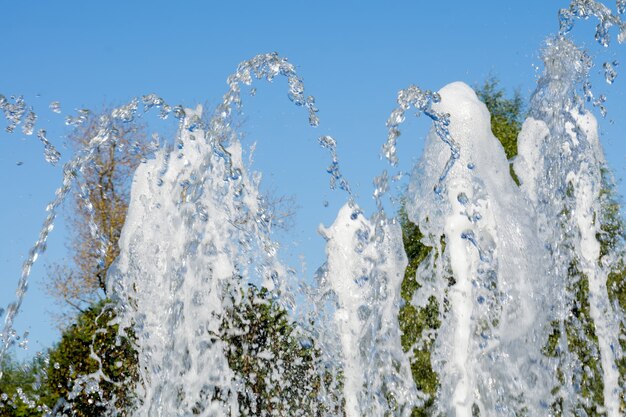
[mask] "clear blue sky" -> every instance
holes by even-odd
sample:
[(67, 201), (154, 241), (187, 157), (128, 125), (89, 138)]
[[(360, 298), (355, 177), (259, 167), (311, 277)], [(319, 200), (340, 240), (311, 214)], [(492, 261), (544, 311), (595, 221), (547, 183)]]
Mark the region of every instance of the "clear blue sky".
[[(344, 196), (327, 190), (326, 155), (315, 143), (321, 133), (336, 137), (341, 166), (356, 192), (359, 205), (371, 210), (371, 180), (387, 165), (379, 160), (379, 150), (386, 137), (385, 121), (395, 104), (396, 91), (411, 84), (435, 90), (457, 79), (476, 86), (493, 74), (509, 92), (517, 88), (528, 98), (538, 75), (539, 49), (544, 38), (557, 30), (557, 9), (567, 6), (567, 0), (485, 1), (309, 1), (223, 2), (107, 1), (21, 2), (0, 0), (2, 31), (0, 38), (0, 95), (23, 95), (39, 115), (39, 127), (48, 128), (49, 138), (61, 151), (65, 162), (70, 155), (64, 147), (64, 116), (79, 108), (101, 109), (103, 105), (121, 104), (146, 93), (157, 93), (173, 104), (193, 106), (198, 103), (215, 105), (226, 88), (225, 80), (239, 62), (259, 53), (277, 51), (296, 65), (309, 93), (316, 96), (322, 124), (316, 129), (308, 128), (305, 113), (287, 101), (285, 80), (277, 80), (271, 88), (259, 83), (257, 97), (245, 98), (247, 144), (258, 140), (256, 167), (264, 171), (269, 188), (275, 188), (278, 194), (295, 194), (301, 210), (290, 238), (302, 241), (298, 250), (306, 251), (309, 275), (323, 258), (323, 241), (314, 234), (318, 223), (330, 224)], [(43, 160), (42, 147), (35, 137), (4, 133), (5, 122), (0, 121), (0, 231), (0, 306), (6, 306), (13, 298), (21, 264), (37, 235), (45, 214), (44, 210), (60, 181), (61, 168), (48, 166)], [(49, 317), (56, 308), (42, 290), (46, 263), (59, 262), (66, 256), (63, 221), (52, 235), (47, 253), (36, 265), (17, 328), (18, 332), (30, 331), (31, 352), (50, 345), (58, 336)], [(623, 115), (626, 105), (623, 85), (626, 75), (619, 76), (611, 89), (594, 73), (597, 93), (607, 93), (609, 114), (602, 124), (604, 146), (618, 178), (624, 175)], [(406, 171), (419, 155), (426, 122), (409, 122), (400, 141), (401, 165)], [(594, 46), (592, 27), (588, 24), (576, 28), (576, 38), (590, 47), (599, 67), (603, 61), (617, 59), (626, 66), (625, 49), (616, 44), (607, 52)], [(48, 103), (60, 100), (64, 114), (51, 113)]]

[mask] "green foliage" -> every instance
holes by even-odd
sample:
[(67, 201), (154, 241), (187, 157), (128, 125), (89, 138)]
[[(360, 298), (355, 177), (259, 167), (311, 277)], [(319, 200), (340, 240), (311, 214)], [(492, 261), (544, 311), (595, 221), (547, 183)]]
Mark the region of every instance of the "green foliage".
[(435, 331), (440, 327), (439, 314), (439, 308), (435, 300), (431, 298), (427, 307), (420, 309), (411, 304), (411, 300), (420, 287), (416, 279), (416, 272), (420, 264), (428, 255), (433, 248), (425, 246), (422, 242), (423, 235), (417, 226), (409, 221), (406, 212), (403, 207), (398, 214), (402, 228), (404, 248), (408, 258), (408, 262), (401, 288), (401, 296), (404, 302), (400, 309), (399, 316), (400, 329), (402, 334), (401, 339), (403, 350), (412, 353), (411, 366), (412, 375), (418, 389), (431, 396), (422, 407), (416, 407), (412, 412), (411, 417), (429, 416), (428, 411), (433, 404), (439, 383), (437, 375), (433, 370), (430, 360), (430, 350), (432, 346), (433, 340), (422, 336), (428, 331)]
[[(11, 400), (0, 412), (1, 417), (42, 416), (43, 411), (66, 412), (75, 417), (103, 416), (113, 405), (119, 409), (128, 408), (132, 401), (137, 368), (136, 354), (129, 339), (118, 337), (117, 325), (110, 324), (115, 314), (106, 300), (95, 304), (77, 316), (76, 321), (63, 332), (61, 341), (49, 351), (46, 358), (38, 357), (26, 365), (10, 364), (0, 383), (0, 391), (6, 393)], [(15, 394), (21, 390), (23, 394), (20, 399)]]
[(482, 102), (483, 101), (491, 114), (491, 126), (493, 134), (498, 138), (504, 149), (508, 159), (514, 158), (517, 154), (517, 138), (522, 126), (524, 116), (523, 109), (523, 101), (519, 91), (514, 92), (513, 98), (507, 98), (504, 90), (499, 88), (499, 81), (495, 78), (490, 78), (480, 87), (476, 89), (476, 93)]
[(0, 417), (40, 417), (44, 410), (39, 403), (41, 397), (46, 395), (46, 389), (41, 383), (40, 373), (44, 365), (42, 358), (38, 357), (30, 361), (23, 363), (19, 363), (9, 358), (5, 358), (2, 365), (3, 374), (0, 380)]
[(137, 356), (130, 339), (118, 335), (118, 326), (110, 323), (116, 317), (110, 301), (106, 300), (95, 304), (77, 316), (76, 322), (64, 331), (60, 343), (50, 351), (47, 373), (47, 381), (50, 392), (50, 406), (54, 406), (59, 399), (63, 399), (74, 416), (81, 417), (104, 415), (106, 411), (112, 407), (120, 410), (127, 409), (132, 403), (135, 382), (137, 378)]
[(484, 102), (491, 114), (491, 128), (494, 135), (499, 140), (503, 147), (507, 158), (510, 162), (509, 168), (511, 176), (519, 186), (519, 180), (513, 169), (512, 160), (518, 153), (517, 140), (524, 118), (523, 107), (523, 101), (519, 91), (515, 91), (513, 97), (507, 98), (504, 91), (498, 87), (499, 81), (492, 77), (486, 81), (482, 86), (476, 89), (476, 93), (480, 99)]
[(245, 393), (240, 393), (238, 398), (241, 416), (324, 416), (329, 412), (328, 404), (320, 400), (323, 387), (330, 383), (330, 374), (324, 375), (319, 369), (318, 352), (310, 340), (299, 335), (294, 324), (290, 321), (286, 311), (271, 300), (269, 291), (249, 285), (234, 309), (230, 310), (223, 319), (220, 337), (228, 347), (226, 353), (229, 366), (245, 383)]

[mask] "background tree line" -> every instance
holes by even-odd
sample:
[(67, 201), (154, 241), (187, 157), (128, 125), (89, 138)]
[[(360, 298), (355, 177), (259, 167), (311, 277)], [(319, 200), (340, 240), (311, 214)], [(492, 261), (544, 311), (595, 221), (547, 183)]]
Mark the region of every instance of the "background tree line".
[[(0, 382), (0, 417), (40, 416), (47, 411), (67, 411), (76, 416), (106, 416), (107, 404), (123, 409), (132, 403), (137, 376), (137, 358), (131, 335), (121, 341), (115, 326), (110, 325), (114, 312), (107, 297), (105, 281), (107, 271), (119, 253), (118, 242), (128, 206), (132, 172), (151, 151), (143, 126), (135, 124), (115, 125), (116, 142), (98, 149), (95, 163), (84, 172), (81, 192), (72, 203), (70, 251), (73, 262), (53, 265), (49, 268), (49, 292), (62, 305), (62, 322), (71, 323), (63, 329), (61, 340), (44, 355), (23, 363), (7, 358), (3, 368), (5, 372)], [(243, 302), (235, 306), (223, 324), (221, 336), (229, 347), (226, 352), (230, 367), (246, 381), (246, 394), (240, 398), (240, 412), (245, 416), (278, 415), (324, 415), (341, 410), (329, 410), (323, 399), (324, 386), (333, 384), (325, 379), (315, 346), (303, 346), (295, 335), (296, 326), (285, 311), (271, 300), (266, 290), (250, 286), (244, 293)], [(421, 243), (422, 235), (418, 227), (409, 221), (402, 208), (398, 214), (402, 225), (404, 247), (409, 261), (400, 292), (404, 302), (399, 315), (403, 349), (410, 354), (413, 378), (419, 390), (430, 395), (424, 406), (413, 410), (412, 417), (433, 416), (432, 406), (436, 398), (439, 380), (431, 365), (430, 354), (434, 338), (422, 336), (436, 334), (443, 313), (434, 298), (425, 308), (419, 309), (410, 304), (413, 296), (420, 289), (414, 277), (418, 267), (432, 249)], [(490, 79), (476, 89), (479, 97), (487, 106), (491, 114), (491, 127), (511, 162), (517, 153), (517, 137), (525, 116), (524, 102), (518, 91), (509, 98), (494, 79)], [(581, 388), (583, 397), (602, 403), (602, 372), (599, 360), (591, 354), (592, 348), (574, 332), (566, 334), (569, 347), (591, 371), (585, 374)], [(623, 238), (625, 231), (610, 175), (607, 169), (605, 176), (603, 235), (599, 236), (604, 252)], [(576, 305), (572, 307), (572, 317), (584, 324), (587, 340), (595, 340), (586, 292), (587, 284), (584, 277), (573, 281)], [(250, 375), (264, 376), (271, 372), (271, 364), (254, 354), (267, 349), (286, 363), (294, 364), (284, 370), (288, 388), (280, 393), (262, 377), (246, 378)], [(625, 266), (619, 263), (610, 275), (608, 286), (611, 298), (626, 309)], [(88, 393), (75, 391), (82, 377), (102, 368), (109, 380), (100, 383), (98, 390)], [(77, 150), (92, 136), (97, 126), (97, 118), (94, 114), (85, 125), (69, 136), (69, 143)], [(246, 334), (229, 332), (228, 326), (244, 322), (248, 324)], [(103, 240), (94, 239), (88, 227), (93, 220), (104, 236)], [(601, 412), (590, 406), (585, 406), (587, 416), (602, 416)], [(559, 355), (549, 342), (545, 349), (547, 355)], [(626, 362), (619, 363), (620, 377), (626, 376)], [(102, 361), (96, 361), (91, 355), (92, 349)], [(511, 163), (511, 176), (519, 184)], [(557, 325), (553, 338), (559, 337)]]

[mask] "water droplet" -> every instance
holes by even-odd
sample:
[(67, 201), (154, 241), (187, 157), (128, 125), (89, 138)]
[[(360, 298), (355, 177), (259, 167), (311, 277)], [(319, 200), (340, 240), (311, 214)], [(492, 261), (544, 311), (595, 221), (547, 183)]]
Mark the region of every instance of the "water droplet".
[(610, 62), (606, 62), (603, 64), (605, 80), (608, 84), (613, 84), (614, 81), (618, 74), (613, 65), (614, 64), (608, 63)]
[(198, 129), (202, 127), (202, 122), (199, 116), (197, 115), (193, 115), (188, 122), (188, 126), (187, 129), (191, 132), (193, 132)]
[(329, 203), (326, 199), (324, 202), (323, 200), (323, 205), (324, 207), (328, 207), (329, 205)]
[(59, 114), (62, 112), (61, 105), (59, 101), (54, 101), (50, 103), (49, 107), (52, 112)]
[(299, 341), (300, 346), (304, 349), (311, 349), (313, 346), (313, 342), (311, 339), (305, 338), (300, 338)]
[(31, 110), (32, 111), (29, 111), (25, 119), (25, 122), (23, 127), (22, 128), (23, 133), (26, 135), (32, 135), (34, 131), (34, 126), (37, 119), (37, 115)]
[(16, 162), (17, 167), (18, 166), (22, 166), (24, 163), (21, 161), (17, 161), (19, 162)]
[(457, 201), (463, 205), (467, 205), (469, 201), (469, 200), (466, 194), (464, 193), (459, 193), (457, 196)]
[(335, 139), (330, 136), (326, 135), (319, 137), (319, 142), (322, 147), (328, 149), (334, 150), (336, 147), (336, 143)]
[(138, 107), (139, 101), (137, 98), (133, 98), (130, 103), (127, 104), (114, 109), (111, 113), (112, 117), (126, 123), (133, 121), (135, 117)]
[(365, 276), (358, 277), (360, 278), (355, 279), (355, 283), (360, 287), (361, 287), (367, 283), (369, 279), (369, 277), (364, 275)]
[(312, 127), (316, 127), (319, 126), (320, 120), (316, 113), (310, 112), (309, 117), (309, 123)]
[(142, 101), (144, 105), (144, 111), (147, 111), (153, 107), (157, 107), (157, 108), (165, 104), (164, 100), (160, 97), (155, 94), (150, 94), (142, 96)]
[(173, 108), (173, 113), (175, 118), (180, 119), (184, 118), (186, 114), (182, 106), (178, 105)]
[(46, 161), (52, 165), (56, 165), (60, 159), (61, 155), (56, 149), (49, 141), (46, 137), (46, 130), (40, 129), (37, 134), (37, 136), (44, 145), (44, 156)]
[(584, 96), (587, 102), (588, 102), (592, 101), (594, 96), (592, 90), (592, 84), (588, 81), (587, 81), (583, 83), (583, 90)]

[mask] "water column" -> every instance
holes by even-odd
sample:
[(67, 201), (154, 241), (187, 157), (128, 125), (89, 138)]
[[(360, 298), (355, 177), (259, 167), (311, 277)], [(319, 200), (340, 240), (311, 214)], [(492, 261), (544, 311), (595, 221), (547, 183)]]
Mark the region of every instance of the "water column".
[[(620, 312), (616, 312), (609, 299), (606, 284), (611, 265), (617, 262), (616, 248), (612, 248), (601, 258), (601, 246), (597, 237), (602, 234), (603, 202), (601, 197), (603, 184), (602, 171), (606, 164), (598, 138), (597, 123), (593, 115), (583, 108), (582, 100), (577, 94), (577, 89), (585, 84), (592, 62), (585, 52), (563, 37), (548, 40), (543, 56), (545, 69), (531, 101), (530, 117), (524, 123), (518, 142), (519, 154), (514, 166), (521, 182), (521, 188), (536, 209), (538, 221), (538, 233), (550, 251), (551, 276), (555, 301), (556, 319), (560, 321), (560, 369), (565, 375), (565, 385), (560, 389), (566, 409), (578, 407), (575, 399), (580, 397), (580, 389), (571, 382), (580, 379), (580, 363), (570, 349), (565, 322), (569, 319), (573, 306), (580, 302), (573, 290), (580, 280), (587, 280), (589, 288), (589, 297), (581, 303), (589, 305), (589, 313), (594, 329), (591, 336), (577, 328), (577, 337), (593, 349), (597, 345), (602, 371), (604, 404), (597, 404), (606, 408), (609, 417), (619, 416), (621, 389), (616, 361), (621, 355), (618, 341)], [(583, 324), (576, 318), (574, 323), (567, 326), (579, 328)]]
[(459, 157), (444, 175), (449, 164), (451, 149), (434, 127), (428, 137), (424, 152), (412, 175), (407, 202), (407, 212), (411, 221), (418, 225), (425, 237), (424, 243), (435, 248), (432, 257), (421, 265), (416, 277), (420, 288), (413, 304), (420, 309), (431, 296), (442, 306), (442, 325), (438, 332), (431, 359), (441, 383), (438, 411), (446, 415), (470, 417), (477, 411), (482, 415), (516, 416), (522, 409), (532, 416), (546, 416), (545, 404), (550, 402), (549, 386), (554, 381), (543, 360), (541, 350), (547, 339), (550, 288), (544, 284), (547, 273), (544, 267), (546, 254), (541, 243), (535, 236), (535, 221), (532, 210), (523, 197), (509, 173), (509, 165), (501, 145), (490, 131), (490, 114), (470, 88), (462, 83), (452, 83), (439, 91), (441, 101), (432, 107), (439, 114), (449, 115), (449, 134), (459, 146)]
[(400, 305), (400, 288), (407, 262), (402, 243), (402, 235), (399, 225), (390, 223), (380, 212), (371, 219), (366, 219), (358, 207), (347, 202), (340, 210), (334, 223), (329, 227), (320, 229), (321, 234), (327, 239), (327, 261), (325, 275), (328, 285), (337, 296), (337, 308), (334, 314), (334, 323), (337, 329), (341, 347), (343, 370), (343, 390), (345, 401), (345, 412), (348, 417), (359, 417), (365, 415), (384, 415), (393, 409), (398, 416), (409, 416), (418, 400), (408, 361), (401, 349), (399, 327), (397, 318)]

